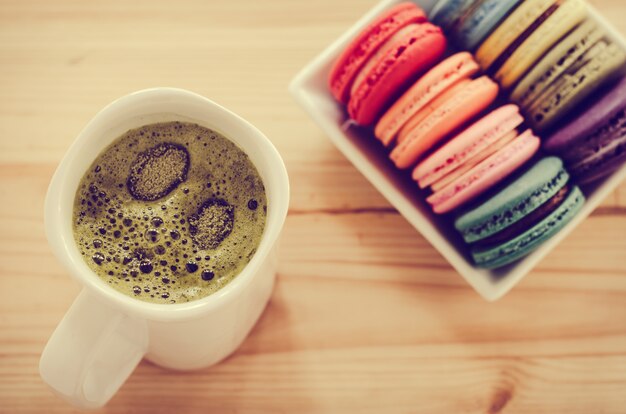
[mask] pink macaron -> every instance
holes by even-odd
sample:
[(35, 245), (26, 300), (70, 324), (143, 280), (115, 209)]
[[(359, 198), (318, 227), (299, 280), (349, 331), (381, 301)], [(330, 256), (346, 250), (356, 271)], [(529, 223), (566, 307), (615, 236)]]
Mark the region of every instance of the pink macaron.
[(449, 212), (476, 198), (510, 175), (530, 159), (539, 149), (540, 141), (531, 130), (527, 130), (509, 142), (500, 149), (439, 190), (430, 195), (426, 200), (432, 207), (435, 213), (441, 214)]
[(458, 175), (459, 170), (470, 168), (489, 156), (498, 146), (499, 142), (508, 140), (507, 135), (515, 131), (515, 136), (518, 136), (515, 130), (524, 120), (516, 105), (508, 104), (494, 110), (474, 123), (427, 158), (418, 164), (413, 171), (412, 177), (422, 189), (431, 186), (438, 187), (436, 184)]

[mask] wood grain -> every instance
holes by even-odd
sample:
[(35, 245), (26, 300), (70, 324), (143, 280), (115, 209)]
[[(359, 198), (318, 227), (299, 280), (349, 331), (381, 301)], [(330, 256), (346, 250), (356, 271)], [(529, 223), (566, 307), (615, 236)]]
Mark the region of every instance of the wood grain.
[[(293, 193), (283, 240), (278, 284), (266, 312), (248, 339), (234, 355), (215, 367), (188, 373), (171, 372), (144, 362), (102, 412), (329, 413), (626, 413), (626, 260), (626, 182), (507, 296), (493, 305), (479, 298), (424, 239), (368, 184), (288, 96), (286, 86), (299, 69), (344, 31), (376, 2), (369, 0), (298, 2), (288, 0), (211, 2), (189, 0), (163, 1), (1, 0), (0, 5), (0, 407), (0, 412), (72, 412), (39, 379), (37, 364), (43, 346), (79, 290), (52, 255), (44, 238), (42, 215), (46, 188), (60, 157), (87, 121), (108, 102), (135, 89), (163, 85), (182, 87), (206, 95), (250, 120), (271, 138), (287, 162)], [(620, 0), (596, 0), (591, 2), (625, 34), (624, 3)]]

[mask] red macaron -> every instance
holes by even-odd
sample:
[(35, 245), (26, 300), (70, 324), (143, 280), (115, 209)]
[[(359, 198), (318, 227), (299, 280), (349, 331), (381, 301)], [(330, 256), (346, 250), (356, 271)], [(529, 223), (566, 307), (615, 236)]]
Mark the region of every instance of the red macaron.
[(425, 22), (427, 18), (423, 11), (412, 3), (404, 2), (391, 8), (369, 25), (352, 41), (335, 62), (330, 72), (328, 79), (329, 88), (334, 97), (345, 105), (348, 101), (350, 88), (359, 71), (376, 50), (390, 38), (397, 31), (409, 24)]
[(329, 75), (329, 87), (334, 97), (342, 103), (347, 103), (348, 114), (358, 125), (369, 125), (376, 121), (380, 114), (400, 92), (413, 81), (439, 61), (446, 48), (446, 40), (440, 28), (426, 22), (426, 14), (413, 3), (404, 2), (396, 5), (372, 23), (355, 38), (336, 61)]

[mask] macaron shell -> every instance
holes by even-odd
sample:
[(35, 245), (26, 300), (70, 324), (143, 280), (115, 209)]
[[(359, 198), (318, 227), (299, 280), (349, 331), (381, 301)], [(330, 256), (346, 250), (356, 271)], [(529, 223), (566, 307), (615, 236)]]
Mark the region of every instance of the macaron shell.
[(566, 34), (570, 31), (587, 17), (588, 13), (586, 5), (582, 0), (565, 0), (556, 11), (546, 19), (514, 52), (498, 71), (495, 76), (496, 80), (500, 81), (502, 89), (508, 89), (514, 85), (528, 70), (535, 63), (556, 43)]
[[(618, 71), (626, 61), (626, 56), (623, 50), (618, 45), (601, 41), (592, 47), (589, 52), (579, 58), (579, 64), (575, 64), (557, 79), (551, 85), (537, 101), (533, 107), (525, 110), (530, 115), (526, 118), (536, 130), (547, 130), (601, 85), (618, 75)], [(592, 57), (587, 56), (592, 53)]]
[(423, 188), (430, 185), (461, 166), (465, 162), (492, 145), (507, 133), (513, 130), (523, 122), (523, 118), (519, 113), (519, 108), (515, 105), (508, 104), (501, 107), (491, 112), (470, 126), (416, 166), (411, 177), (419, 183), (420, 187)]
[(461, 234), (467, 243), (472, 243), (489, 237), (518, 222), (545, 203), (566, 185), (570, 177), (563, 164), (562, 160), (552, 155), (541, 159), (533, 164), (522, 174), (494, 195), (460, 214), (455, 221), (454, 226)]
[(492, 247), (484, 248), (476, 247), (472, 249), (472, 256), (477, 266), (484, 268), (495, 268), (503, 266), (527, 255), (562, 229), (581, 209), (585, 200), (584, 196), (578, 187), (574, 186), (567, 197), (557, 209), (538, 223), (520, 235), (509, 241)]
[(354, 79), (363, 65), (367, 62), (370, 56), (398, 30), (407, 25), (426, 21), (426, 13), (412, 2), (402, 2), (391, 8), (369, 25), (352, 41), (335, 62), (329, 73), (328, 82), (331, 93), (337, 100), (344, 104), (348, 101), (350, 88)]
[(581, 56), (585, 53), (588, 48), (596, 43), (605, 35), (593, 20), (588, 20), (584, 22), (553, 47), (523, 78), (513, 90), (510, 95), (510, 99), (523, 107), (527, 107), (535, 101), (538, 95), (542, 92), (569, 67)]
[(462, 19), (453, 35), (456, 41), (463, 49), (470, 50), (474, 50), (497, 26), (522, 0), (482, 0), (473, 11)]
[(555, 0), (524, 0), (492, 33), (482, 44), (478, 49), (475, 55), (477, 61), (483, 69), (487, 70), (509, 46), (547, 10), (554, 4)]
[(386, 146), (390, 145), (398, 132), (412, 116), (444, 91), (462, 79), (468, 78), (475, 74), (479, 69), (478, 65), (470, 54), (466, 52), (460, 52), (446, 59), (430, 70), (397, 100), (378, 122), (375, 129), (375, 136)]
[(406, 138), (391, 152), (390, 157), (398, 168), (407, 168), (415, 164), (422, 155), (448, 134), (462, 125), (487, 108), (495, 99), (498, 93), (498, 85), (487, 77), (483, 76), (472, 81), (458, 93), (453, 96), (439, 107), (411, 131)]
[(433, 66), (445, 52), (446, 46), (446, 40), (439, 28), (428, 23), (423, 23), (397, 41), (397, 44), (381, 57), (372, 68), (361, 83), (356, 86), (348, 104), (348, 113), (355, 122), (360, 125), (370, 125), (376, 120), (382, 110), (407, 82), (415, 78)]
[(413, 23), (403, 27), (397, 31), (383, 44), (377, 50), (369, 59), (357, 74), (350, 89), (350, 95), (354, 94), (357, 89), (372, 70), (379, 62), (381, 58), (387, 54), (397, 46), (398, 42), (402, 42), (403, 38), (410, 35), (417, 27), (417, 24)]
[(440, 191), (429, 196), (426, 200), (433, 207), (433, 211), (438, 214), (446, 213), (457, 208), (478, 196), (505, 178), (517, 169), (533, 156), (540, 146), (540, 140), (528, 130), (499, 151), (479, 164), (474, 168)]

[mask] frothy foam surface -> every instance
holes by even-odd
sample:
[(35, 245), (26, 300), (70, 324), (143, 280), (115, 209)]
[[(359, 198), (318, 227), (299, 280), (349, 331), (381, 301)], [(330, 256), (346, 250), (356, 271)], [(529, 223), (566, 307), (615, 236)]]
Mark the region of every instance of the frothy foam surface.
[(122, 293), (144, 301), (160, 303), (181, 303), (204, 297), (216, 291), (233, 279), (252, 258), (260, 241), (265, 225), (267, 204), (264, 186), (258, 172), (245, 153), (221, 134), (195, 124), (178, 122), (168, 122), (148, 125), (128, 131), (98, 156), (82, 179), (75, 199), (73, 216), (75, 240), (87, 265), (103, 280)]

